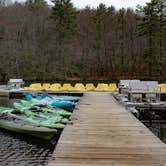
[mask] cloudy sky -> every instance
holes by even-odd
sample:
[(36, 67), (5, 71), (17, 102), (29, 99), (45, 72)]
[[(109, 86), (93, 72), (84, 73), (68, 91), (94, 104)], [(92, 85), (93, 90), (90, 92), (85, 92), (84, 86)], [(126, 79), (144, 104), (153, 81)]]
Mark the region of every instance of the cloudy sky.
[(112, 5), (116, 7), (117, 8), (126, 7), (124, 8), (131, 7), (135, 8), (137, 4), (139, 4), (144, 5), (145, 3), (151, 1), (149, 0), (72, 0), (72, 1), (76, 7), (81, 8), (82, 8), (88, 5), (88, 6), (95, 7), (99, 5), (101, 3), (103, 3), (107, 5), (108, 6)]
[[(114, 6), (118, 9), (123, 7), (125, 8), (130, 7), (134, 8), (138, 5), (136, 4), (144, 5), (145, 3), (151, 1), (149, 0), (71, 0), (73, 3), (75, 7), (80, 8), (84, 8), (85, 6), (96, 7), (101, 3), (103, 3), (108, 6), (114, 5), (112, 6)], [(15, 1), (23, 2), (26, 0), (17, 0)], [(45, 0), (48, 1), (49, 4), (53, 4), (51, 2), (51, 0)]]

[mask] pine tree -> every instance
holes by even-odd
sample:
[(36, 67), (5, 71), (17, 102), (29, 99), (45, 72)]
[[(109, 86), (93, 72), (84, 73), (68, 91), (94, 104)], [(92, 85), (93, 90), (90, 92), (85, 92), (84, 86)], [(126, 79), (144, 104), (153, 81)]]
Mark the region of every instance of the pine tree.
[(47, 5), (46, 1), (42, 0), (27, 0), (25, 3), (31, 10), (35, 12), (36, 10), (37, 12), (37, 9), (41, 8), (43, 6)]
[(159, 19), (159, 33), (158, 31), (159, 35), (158, 33), (159, 39), (160, 55), (159, 57), (160, 61), (160, 77), (161, 77), (163, 72), (162, 71), (164, 65), (166, 61), (166, 57), (163, 55), (166, 54), (166, 48), (165, 50), (166, 45), (165, 40), (166, 42), (166, 1), (164, 0), (158, 0), (157, 8)]
[(101, 3), (98, 7), (93, 18), (93, 20), (95, 24), (95, 28), (94, 33), (95, 33), (94, 37), (95, 35), (94, 48), (95, 53), (96, 51), (97, 61), (97, 72), (99, 76), (103, 76), (104, 74), (104, 70), (103, 59), (102, 55), (103, 57), (104, 51), (103, 53), (104, 47), (103, 49), (104, 45), (104, 41), (105, 29), (105, 20), (104, 20), (107, 14), (108, 10), (105, 5)]
[(118, 11), (117, 16), (117, 36), (119, 40), (118, 39), (119, 43), (120, 53), (120, 59), (121, 57), (120, 62), (121, 60), (120, 64), (120, 68), (123, 70), (121, 71), (124, 71), (126, 67), (125, 62), (124, 48), (125, 42), (125, 27), (126, 21), (125, 23), (126, 10), (123, 8), (122, 8)]
[(55, 0), (54, 2), (53, 0), (54, 6), (52, 9), (51, 18), (53, 20), (54, 24), (54, 30), (58, 33), (59, 39), (60, 40), (70, 37), (74, 34), (76, 29), (76, 25), (75, 21), (77, 12), (76, 11), (74, 8), (72, 2), (71, 4), (71, 0)]
[(147, 38), (147, 45), (144, 51), (144, 55), (145, 61), (148, 65), (148, 75), (151, 77), (154, 70), (158, 70), (159, 69), (160, 59), (160, 50), (157, 42), (159, 37), (159, 33), (158, 33), (160, 30), (159, 17), (157, 7), (159, 0), (151, 0), (151, 2), (145, 4), (147, 5), (143, 7), (139, 5), (137, 11), (141, 14), (142, 18), (142, 20), (138, 27), (138, 30), (139, 36), (143, 36)]
[(70, 52), (65, 46), (65, 45), (69, 39), (75, 35), (76, 31), (76, 20), (77, 12), (70, 0), (55, 0), (51, 2), (55, 3), (52, 9), (52, 12), (50, 17), (52, 21), (52, 29), (54, 32), (55, 37), (54, 40), (57, 46), (56, 49), (58, 50), (56, 50), (58, 54), (58, 60), (61, 65), (62, 65), (64, 70), (62, 71), (65, 78), (66, 76), (67, 78), (67, 70), (68, 56), (70, 53)]

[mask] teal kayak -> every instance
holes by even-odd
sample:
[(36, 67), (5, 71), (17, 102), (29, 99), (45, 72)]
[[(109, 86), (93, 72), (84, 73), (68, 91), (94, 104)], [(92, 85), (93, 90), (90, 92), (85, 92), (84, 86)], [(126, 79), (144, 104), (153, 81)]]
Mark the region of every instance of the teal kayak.
[[(55, 100), (64, 101), (77, 102), (81, 99), (78, 97), (68, 96), (64, 96), (58, 95), (60, 96), (56, 95), (50, 95), (42, 93), (40, 93), (36, 95), (35, 98), (40, 99), (46, 98), (47, 97)], [(28, 92), (28, 94), (33, 94), (29, 92)]]
[(73, 112), (74, 109), (76, 105), (74, 102), (63, 100), (59, 100), (56, 98), (51, 97), (49, 96), (41, 97), (37, 96), (33, 96), (32, 93), (27, 93), (26, 92), (25, 97), (27, 101), (32, 101), (37, 103), (38, 104), (46, 104), (54, 107), (58, 107), (64, 109), (68, 111)]

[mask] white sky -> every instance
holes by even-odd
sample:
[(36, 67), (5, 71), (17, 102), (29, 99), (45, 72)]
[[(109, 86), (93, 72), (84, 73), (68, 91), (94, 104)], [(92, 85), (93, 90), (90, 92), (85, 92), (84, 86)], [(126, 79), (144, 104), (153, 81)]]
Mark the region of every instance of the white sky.
[(73, 1), (75, 7), (82, 8), (88, 5), (88, 6), (93, 7), (97, 7), (100, 3), (104, 3), (105, 5), (109, 6), (113, 5), (114, 6), (118, 9), (123, 7), (125, 8), (130, 7), (134, 8), (138, 5), (136, 4), (144, 5), (145, 3), (151, 1), (149, 0), (72, 0), (72, 3)]
[[(97, 7), (100, 3), (104, 3), (106, 6), (110, 6), (112, 5), (117, 9), (122, 8), (122, 7), (126, 8), (130, 7), (135, 8), (138, 4), (143, 5), (147, 2), (151, 1), (149, 0), (71, 0), (73, 3), (75, 7), (79, 8), (83, 8), (87, 6), (93, 7)], [(53, 4), (51, 2), (51, 0), (45, 0), (48, 1), (49, 4)], [(15, 0), (21, 2), (26, 1), (24, 0)]]

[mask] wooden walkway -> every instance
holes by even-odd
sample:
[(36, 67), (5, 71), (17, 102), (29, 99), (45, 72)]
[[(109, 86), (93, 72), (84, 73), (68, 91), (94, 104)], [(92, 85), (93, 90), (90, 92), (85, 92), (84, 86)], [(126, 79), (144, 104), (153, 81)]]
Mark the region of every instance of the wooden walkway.
[(77, 110), (74, 112), (72, 117), (73, 125), (70, 124), (66, 126), (61, 136), (52, 158), (53, 159), (49, 162), (49, 166), (108, 166), (112, 165), (117, 166), (158, 166), (162, 166), (166, 165), (166, 146), (160, 139), (153, 135), (151, 131), (147, 128), (138, 120), (134, 116), (128, 112), (121, 106), (117, 102), (109, 93), (85, 93), (80, 102)]

